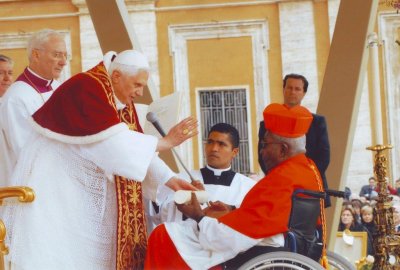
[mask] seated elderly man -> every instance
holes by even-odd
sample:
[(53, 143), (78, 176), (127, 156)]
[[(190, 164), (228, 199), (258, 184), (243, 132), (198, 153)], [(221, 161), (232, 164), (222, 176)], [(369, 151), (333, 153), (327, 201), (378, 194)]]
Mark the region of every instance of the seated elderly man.
[[(185, 234), (185, 228), (176, 223), (168, 223), (158, 226), (149, 237), (146, 256), (145, 269), (207, 269), (216, 266), (257, 245), (279, 247), (284, 247), (284, 233), (288, 231), (288, 224), (291, 207), (291, 197), (294, 190), (299, 188), (317, 191), (323, 191), (321, 177), (313, 161), (305, 156), (305, 135), (312, 121), (312, 116), (308, 110), (300, 106), (289, 108), (279, 104), (272, 104), (267, 106), (263, 113), (266, 131), (262, 144), (261, 155), (267, 169), (267, 174), (248, 192), (239, 208), (217, 218), (206, 216), (193, 193), (191, 203), (183, 205), (178, 205), (179, 210), (189, 217), (197, 222), (198, 230), (196, 235), (190, 238)], [(166, 232), (166, 228), (180, 232), (179, 237), (172, 237)]]

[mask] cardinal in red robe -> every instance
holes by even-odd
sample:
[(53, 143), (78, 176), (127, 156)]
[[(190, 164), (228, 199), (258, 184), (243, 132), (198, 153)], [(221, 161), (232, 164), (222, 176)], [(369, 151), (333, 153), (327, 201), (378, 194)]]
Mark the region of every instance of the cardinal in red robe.
[[(270, 104), (264, 111), (263, 115), (267, 132), (262, 142), (261, 154), (268, 171), (267, 175), (256, 184), (246, 195), (240, 207), (218, 218), (206, 216), (199, 206), (197, 199), (193, 192), (191, 204), (178, 205), (179, 209), (187, 216), (197, 221), (198, 231), (197, 237), (189, 239), (185, 236), (185, 228), (179, 225), (171, 223), (162, 224), (153, 231), (149, 238), (145, 264), (145, 269), (204, 269), (217, 268), (220, 264), (257, 245), (280, 247), (284, 247), (284, 235), (288, 230), (288, 225), (291, 206), (291, 197), (294, 190), (299, 189), (307, 189), (317, 191), (323, 191), (321, 177), (313, 161), (305, 157), (305, 135), (312, 121), (312, 115), (306, 108), (299, 106), (289, 108), (279, 104)], [(174, 236), (181, 235), (172, 239), (167, 233), (166, 226), (169, 231), (175, 230)]]

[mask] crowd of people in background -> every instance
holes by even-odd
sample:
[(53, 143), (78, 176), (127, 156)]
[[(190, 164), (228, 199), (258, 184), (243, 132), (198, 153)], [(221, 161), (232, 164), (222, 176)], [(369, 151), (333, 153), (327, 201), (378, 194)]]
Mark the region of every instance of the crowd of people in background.
[[(347, 229), (353, 232), (367, 232), (368, 237), (367, 244), (367, 251), (368, 255), (374, 255), (373, 238), (377, 231), (377, 227), (374, 220), (374, 211), (377, 201), (379, 189), (378, 189), (375, 177), (370, 177), (368, 181), (370, 183), (362, 187), (359, 194), (353, 193), (348, 197), (344, 199), (340, 215), (340, 220), (338, 228), (338, 231), (341, 232)], [(400, 232), (400, 179), (395, 180), (395, 186), (388, 185), (387, 194), (392, 197), (393, 209), (393, 218), (396, 232)]]

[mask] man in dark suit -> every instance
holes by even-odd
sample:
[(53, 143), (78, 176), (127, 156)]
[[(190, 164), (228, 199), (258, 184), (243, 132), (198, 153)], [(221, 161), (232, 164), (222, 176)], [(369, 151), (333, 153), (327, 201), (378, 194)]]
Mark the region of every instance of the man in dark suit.
[(360, 197), (364, 197), (368, 200), (371, 200), (372, 197), (377, 196), (376, 187), (376, 181), (375, 177), (370, 177), (368, 181), (370, 183), (367, 185), (362, 186), (362, 187), (359, 194)]
[[(324, 116), (313, 114), (313, 120), (309, 130), (306, 136), (306, 156), (313, 160), (318, 168), (322, 178), (325, 191), (328, 187), (325, 173), (330, 161), (330, 148), (326, 122)], [(283, 88), (284, 104), (289, 107), (300, 105), (308, 89), (308, 81), (304, 76), (297, 74), (287, 74), (283, 81)], [(261, 121), (259, 130), (258, 159), (260, 166), (265, 174), (266, 171), (260, 155), (261, 146), (260, 143), (264, 137), (265, 131), (264, 121)], [(329, 207), (331, 204), (330, 198), (328, 196), (325, 201), (325, 207)]]

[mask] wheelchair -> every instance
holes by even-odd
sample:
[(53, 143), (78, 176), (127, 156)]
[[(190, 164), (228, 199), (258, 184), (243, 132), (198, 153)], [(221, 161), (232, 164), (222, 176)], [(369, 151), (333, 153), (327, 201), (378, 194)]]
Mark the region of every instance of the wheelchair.
[[(344, 197), (344, 192), (337, 191), (317, 192), (309, 190), (299, 189), (292, 194), (292, 207), (289, 220), (288, 231), (285, 238), (285, 247), (279, 248), (256, 246), (230, 260), (224, 264), (224, 269), (253, 270), (269, 269), (274, 270), (287, 270), (291, 269), (298, 270), (303, 269), (308, 270), (317, 270), (324, 269), (318, 262), (322, 254), (322, 243), (318, 231), (315, 226), (320, 213), (320, 200), (324, 198), (327, 194), (331, 196)], [(355, 270), (355, 267), (347, 260), (341, 256), (327, 250), (327, 257), (330, 270)]]

